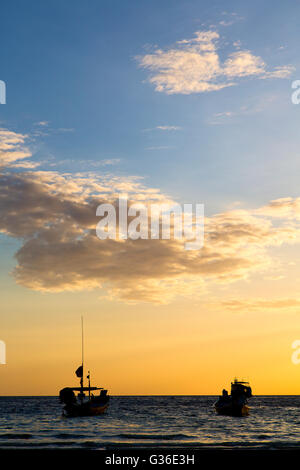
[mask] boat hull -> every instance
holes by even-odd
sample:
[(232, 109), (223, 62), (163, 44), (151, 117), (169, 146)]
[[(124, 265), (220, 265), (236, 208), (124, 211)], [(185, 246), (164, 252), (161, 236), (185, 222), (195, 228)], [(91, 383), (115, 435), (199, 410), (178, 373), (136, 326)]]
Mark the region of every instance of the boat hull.
[(248, 416), (250, 411), (249, 407), (245, 404), (234, 403), (222, 404), (218, 404), (218, 401), (215, 405), (215, 409), (217, 413), (221, 415), (239, 417)]
[(88, 402), (90, 403), (76, 404), (68, 406), (65, 406), (63, 413), (64, 416), (69, 417), (77, 417), (92, 416), (96, 416), (104, 414), (107, 409), (109, 405), (109, 403), (108, 402), (103, 404), (95, 404)]

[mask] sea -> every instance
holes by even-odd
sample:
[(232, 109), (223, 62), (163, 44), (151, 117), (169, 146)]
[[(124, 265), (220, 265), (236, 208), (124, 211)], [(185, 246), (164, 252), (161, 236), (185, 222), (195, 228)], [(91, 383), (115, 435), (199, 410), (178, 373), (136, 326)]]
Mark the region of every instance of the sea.
[(251, 414), (247, 417), (225, 417), (216, 414), (213, 405), (218, 397), (212, 396), (113, 396), (106, 414), (96, 417), (66, 418), (62, 416), (62, 407), (57, 397), (0, 397), (0, 449), (91, 449), (96, 450), (153, 448), (158, 449), (176, 448), (211, 449), (292, 449), (300, 447), (300, 396), (255, 396), (250, 400)]

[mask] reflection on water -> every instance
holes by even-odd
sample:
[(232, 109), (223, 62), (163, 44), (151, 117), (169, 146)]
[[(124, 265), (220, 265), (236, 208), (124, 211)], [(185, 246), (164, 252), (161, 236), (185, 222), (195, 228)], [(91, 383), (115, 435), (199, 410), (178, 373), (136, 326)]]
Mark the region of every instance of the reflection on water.
[(271, 448), (296, 447), (300, 441), (300, 397), (282, 396), (254, 397), (251, 401), (251, 416), (243, 418), (224, 417), (216, 415), (212, 406), (216, 398), (211, 396), (173, 397), (134, 397), (112, 397), (107, 414), (99, 417), (73, 418), (62, 418), (61, 413), (61, 405), (56, 397), (0, 397), (0, 448), (9, 447), (28, 448), (81, 448), (102, 449), (132, 447), (235, 447)]

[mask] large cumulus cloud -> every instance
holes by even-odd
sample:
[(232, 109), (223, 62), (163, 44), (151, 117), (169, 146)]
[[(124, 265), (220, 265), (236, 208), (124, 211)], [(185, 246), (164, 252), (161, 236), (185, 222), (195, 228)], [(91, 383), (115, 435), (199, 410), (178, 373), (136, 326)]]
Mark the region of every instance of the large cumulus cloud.
[[(254, 273), (268, 269), (272, 264), (272, 258), (268, 252), (269, 247), (299, 242), (299, 228), (296, 221), (300, 206), (296, 200), (288, 199), (273, 201), (264, 207), (253, 210), (235, 210), (205, 218), (205, 243), (203, 249), (196, 251), (186, 251), (181, 240), (99, 240), (96, 235), (96, 207), (101, 203), (112, 202), (118, 210), (118, 194), (127, 192), (131, 201), (158, 202), (173, 202), (156, 188), (148, 188), (139, 179), (97, 174), (64, 174), (56, 172), (20, 170), (7, 165), (8, 160), (16, 164), (19, 160), (30, 159), (30, 152), (22, 148), (27, 136), (10, 135), (9, 150), (2, 145), (2, 169), (0, 173), (0, 231), (21, 241), (21, 246), (15, 255), (16, 263), (13, 275), (18, 284), (34, 290), (55, 292), (67, 290), (92, 289), (102, 289), (111, 297), (129, 301), (166, 302), (178, 295), (194, 296), (202, 293), (210, 283), (233, 282), (250, 276)], [(3, 129), (1, 136), (8, 136)]]

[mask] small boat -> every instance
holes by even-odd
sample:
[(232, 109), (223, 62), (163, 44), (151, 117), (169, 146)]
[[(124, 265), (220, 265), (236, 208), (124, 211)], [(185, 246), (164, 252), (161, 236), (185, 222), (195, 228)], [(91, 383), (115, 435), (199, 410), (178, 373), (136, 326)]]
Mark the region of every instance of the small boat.
[[(80, 387), (66, 387), (61, 390), (59, 394), (60, 402), (64, 404), (63, 412), (63, 416), (70, 417), (95, 416), (104, 413), (108, 407), (109, 403), (109, 397), (106, 390), (101, 387), (91, 387), (90, 380), (90, 373), (88, 370), (87, 380), (88, 378), (88, 385), (86, 388), (83, 383), (84, 373), (83, 342), (83, 319), (82, 322), (82, 363), (75, 372), (76, 376), (80, 379)], [(97, 397), (91, 392), (100, 390), (100, 393)], [(77, 396), (76, 396), (75, 392), (79, 392)], [(88, 393), (86, 397), (85, 391)]]
[(221, 415), (236, 416), (247, 416), (249, 413), (248, 398), (252, 397), (252, 391), (249, 382), (239, 381), (235, 378), (234, 382), (231, 382), (231, 395), (228, 395), (227, 390), (223, 390), (222, 394), (217, 401), (214, 406), (217, 413)]
[[(109, 396), (107, 395), (107, 391), (102, 388), (94, 387), (85, 387), (66, 387), (60, 391), (60, 400), (64, 405), (63, 412), (63, 416), (69, 417), (92, 416), (103, 414), (106, 410), (108, 406), (109, 402)], [(95, 397), (90, 391), (101, 390), (100, 395)], [(88, 396), (87, 400), (84, 393), (86, 391), (88, 392)], [(75, 394), (76, 390), (80, 392), (76, 398)]]

